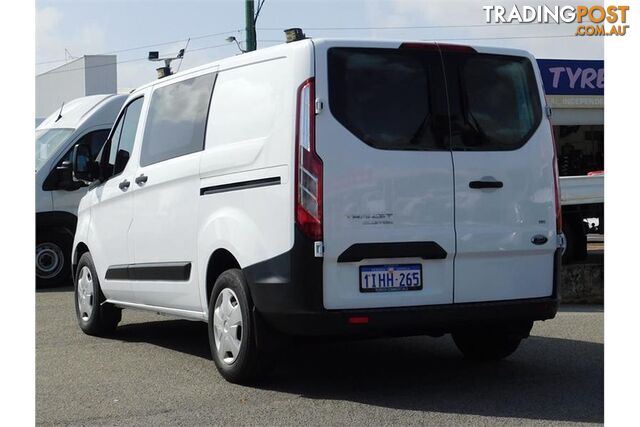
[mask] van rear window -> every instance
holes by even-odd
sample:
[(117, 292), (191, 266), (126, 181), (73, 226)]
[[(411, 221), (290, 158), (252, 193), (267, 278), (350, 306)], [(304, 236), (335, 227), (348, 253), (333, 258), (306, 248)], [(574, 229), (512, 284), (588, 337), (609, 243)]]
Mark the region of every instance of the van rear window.
[(460, 52), (444, 53), (442, 59), (438, 52), (417, 49), (331, 48), (328, 53), (329, 97), (330, 110), (337, 121), (362, 141), (375, 148), (398, 150), (441, 150), (490, 151), (513, 150), (523, 146), (539, 126), (542, 112), (537, 83), (531, 62), (525, 57)]
[(481, 54), (462, 54), (452, 53), (444, 55), (450, 101), (452, 132), (452, 149), (467, 151), (498, 151), (518, 149), (525, 144), (538, 127), (541, 119), (541, 106), (538, 89), (533, 68), (530, 61), (523, 57)]
[(329, 105), (333, 116), (348, 130), (366, 144), (379, 149), (408, 150), (448, 150), (447, 134), (449, 130), (443, 91), (444, 83), (441, 60), (437, 52), (418, 52), (406, 50), (371, 48), (332, 48), (328, 50)]

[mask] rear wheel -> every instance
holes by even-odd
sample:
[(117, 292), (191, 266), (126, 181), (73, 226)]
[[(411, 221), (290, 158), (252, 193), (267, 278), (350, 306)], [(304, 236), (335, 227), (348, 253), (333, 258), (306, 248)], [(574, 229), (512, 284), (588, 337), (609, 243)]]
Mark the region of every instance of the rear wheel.
[(454, 332), (452, 336), (456, 345), (466, 358), (473, 360), (485, 361), (502, 359), (514, 353), (518, 347), (522, 339), (527, 337), (533, 322), (529, 322), (516, 329), (512, 328), (508, 329), (500, 327), (488, 327), (470, 328)]
[(256, 328), (258, 323), (253, 320), (253, 305), (243, 273), (238, 269), (232, 269), (226, 271), (219, 276), (215, 283), (210, 300), (208, 324), (209, 340), (212, 356), (219, 372), (226, 380), (235, 383), (246, 383), (256, 379), (263, 365), (263, 359), (256, 345)]
[(70, 258), (72, 242), (72, 235), (63, 231), (48, 231), (37, 233), (36, 250), (36, 281), (37, 287), (47, 287), (58, 286), (70, 280), (71, 275)]
[(109, 334), (114, 331), (121, 318), (121, 310), (111, 304), (104, 302), (105, 298), (101, 291), (97, 274), (90, 254), (87, 252), (82, 255), (78, 263), (75, 278), (75, 305), (78, 324), (85, 334), (100, 336)]

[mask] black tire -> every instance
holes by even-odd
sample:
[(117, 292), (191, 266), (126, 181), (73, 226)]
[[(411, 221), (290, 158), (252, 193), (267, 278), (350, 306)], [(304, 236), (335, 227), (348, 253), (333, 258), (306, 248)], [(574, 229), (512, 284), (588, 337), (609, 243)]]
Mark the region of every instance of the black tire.
[[(101, 290), (97, 273), (90, 253), (86, 252), (80, 257), (76, 271), (74, 283), (74, 303), (78, 324), (82, 331), (89, 335), (100, 336), (104, 336), (113, 332), (121, 319), (121, 310), (111, 304), (103, 303), (105, 298)], [(89, 278), (91, 283), (92, 295), (85, 300), (90, 301), (91, 311), (89, 313), (81, 308), (79, 295), (82, 291), (82, 286), (81, 281), (85, 273), (91, 276), (84, 276)]]
[(471, 360), (484, 361), (499, 360), (505, 358), (515, 352), (521, 341), (522, 337), (506, 331), (498, 330), (488, 328), (486, 329), (473, 329), (455, 332), (452, 335), (454, 341), (459, 350), (463, 353), (464, 357)]
[(45, 231), (38, 231), (36, 241), (36, 257), (35, 261), (36, 273), (36, 284), (37, 288), (43, 288), (59, 286), (65, 284), (71, 284), (71, 275), (72, 271), (70, 259), (73, 240), (73, 235), (65, 230), (49, 230)]
[(578, 215), (568, 215), (563, 218), (563, 230), (566, 241), (566, 247), (563, 256), (563, 263), (567, 263), (584, 260), (587, 256), (587, 240), (582, 218)]
[[(233, 383), (244, 384), (250, 383), (259, 378), (266, 368), (266, 355), (260, 352), (256, 344), (256, 339), (258, 324), (254, 318), (254, 307), (243, 272), (238, 269), (231, 269), (222, 273), (215, 282), (209, 304), (208, 329), (210, 347), (213, 359), (220, 374), (228, 381)], [(216, 306), (219, 297), (224, 290), (230, 290), (235, 296), (231, 300), (232, 307), (236, 305), (240, 307), (242, 322), (238, 336), (237, 327), (233, 333), (240, 342), (239, 349), (235, 355), (228, 353), (229, 357), (225, 360), (218, 350), (218, 344), (216, 344), (216, 328), (214, 321)], [(223, 334), (221, 329), (218, 334)]]

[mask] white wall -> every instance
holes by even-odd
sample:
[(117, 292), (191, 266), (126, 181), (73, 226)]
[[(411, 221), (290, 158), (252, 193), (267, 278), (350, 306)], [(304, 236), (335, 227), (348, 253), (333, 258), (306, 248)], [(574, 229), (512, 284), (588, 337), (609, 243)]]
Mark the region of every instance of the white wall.
[(54, 69), (36, 76), (36, 120), (46, 117), (61, 107), (62, 103), (80, 97), (91, 95), (116, 93), (117, 89), (116, 55), (89, 55), (74, 60)]
[(117, 67), (115, 55), (93, 55), (91, 56), (85, 56), (85, 95), (112, 94), (117, 92)]

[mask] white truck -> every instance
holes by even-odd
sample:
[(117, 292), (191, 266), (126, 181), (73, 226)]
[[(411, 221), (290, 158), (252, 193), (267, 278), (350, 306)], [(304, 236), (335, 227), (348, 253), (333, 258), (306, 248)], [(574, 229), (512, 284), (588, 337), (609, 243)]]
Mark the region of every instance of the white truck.
[(71, 171), (71, 152), (76, 144), (87, 146), (93, 155), (97, 154), (106, 140), (112, 125), (127, 95), (94, 95), (75, 99), (64, 104), (40, 124), (35, 131), (36, 155), (36, 278), (38, 286), (51, 286), (59, 284), (70, 278), (71, 272), (69, 259), (76, 226), (78, 203), (86, 192), (86, 185), (78, 182), (72, 182)]
[[(561, 201), (563, 220), (563, 230), (566, 241), (566, 248), (563, 258), (564, 262), (583, 260), (587, 254), (587, 241), (586, 234), (595, 231), (599, 234), (604, 234), (604, 173), (592, 173), (585, 176), (566, 176), (560, 177)], [(585, 220), (589, 218), (598, 218), (598, 224), (595, 230), (585, 224)]]

